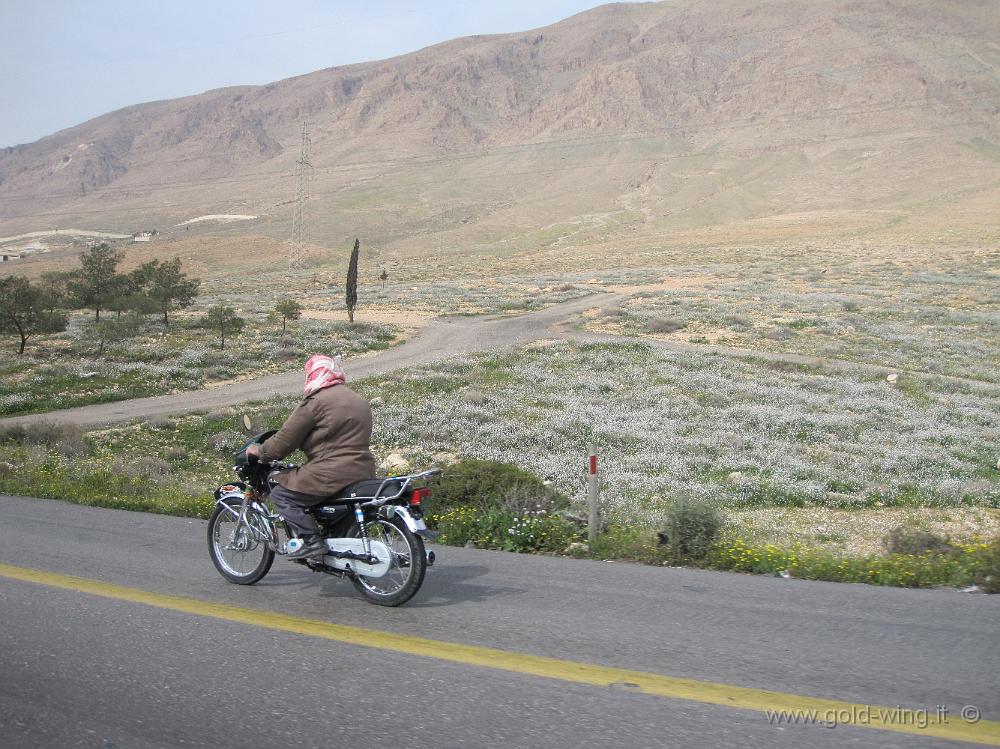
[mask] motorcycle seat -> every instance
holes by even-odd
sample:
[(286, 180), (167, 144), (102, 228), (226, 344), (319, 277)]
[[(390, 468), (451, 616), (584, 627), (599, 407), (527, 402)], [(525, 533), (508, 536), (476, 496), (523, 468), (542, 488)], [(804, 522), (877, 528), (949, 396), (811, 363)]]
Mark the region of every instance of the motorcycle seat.
[(351, 484), (329, 498), (329, 502), (347, 502), (359, 499), (369, 499), (377, 497), (393, 496), (399, 493), (403, 485), (402, 481), (391, 479), (368, 479)]

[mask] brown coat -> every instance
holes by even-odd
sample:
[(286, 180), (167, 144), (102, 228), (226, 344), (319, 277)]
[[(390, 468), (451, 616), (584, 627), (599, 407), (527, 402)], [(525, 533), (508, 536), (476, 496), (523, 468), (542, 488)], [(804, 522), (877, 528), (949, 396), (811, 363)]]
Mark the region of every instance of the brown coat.
[(297, 449), (302, 449), (309, 460), (300, 467), (277, 475), (276, 481), (291, 491), (320, 496), (330, 496), (351, 483), (375, 477), (376, 462), (370, 451), (370, 442), (372, 430), (372, 414), (369, 403), (343, 384), (322, 389), (305, 398), (288, 417), (278, 432), (263, 443), (261, 459), (269, 461), (281, 460)]

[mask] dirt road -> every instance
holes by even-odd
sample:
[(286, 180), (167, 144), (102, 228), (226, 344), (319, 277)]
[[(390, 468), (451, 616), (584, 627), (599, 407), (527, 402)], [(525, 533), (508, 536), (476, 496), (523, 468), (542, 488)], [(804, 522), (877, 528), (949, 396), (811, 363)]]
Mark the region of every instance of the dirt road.
[[(619, 304), (627, 295), (618, 293), (603, 293), (559, 304), (538, 312), (503, 318), (440, 318), (432, 320), (411, 339), (395, 348), (347, 360), (344, 365), (349, 381), (441, 360), (452, 356), (519, 345), (539, 340), (640, 341), (648, 345), (672, 351), (687, 351), (820, 367), (834, 371), (862, 371), (882, 374), (908, 372), (870, 364), (787, 353), (762, 351), (711, 344), (700, 344), (587, 333), (579, 329), (580, 313), (595, 308), (606, 308)], [(10, 426), (46, 420), (73, 423), (86, 427), (95, 427), (162, 415), (214, 408), (301, 392), (302, 374), (299, 370), (193, 391), (82, 407), (52, 412), (0, 419), (0, 426)], [(990, 390), (1000, 390), (998, 384), (934, 374), (935, 379), (953, 381)], [(933, 376), (927, 372), (907, 371), (917, 376)]]
[[(572, 335), (574, 322), (581, 311), (618, 303), (622, 297), (615, 294), (597, 294), (557, 305), (541, 311), (509, 318), (489, 319), (456, 317), (433, 320), (415, 336), (400, 346), (371, 355), (346, 360), (344, 364), (349, 381), (443, 359), (456, 355), (517, 345), (541, 339), (563, 339)], [(194, 410), (215, 408), (285, 394), (301, 392), (303, 374), (297, 371), (268, 376), (201, 390), (80, 407), (60, 411), (1, 419), (0, 426), (10, 426), (46, 420), (53, 420), (93, 427), (123, 422), (136, 418), (145, 418)]]

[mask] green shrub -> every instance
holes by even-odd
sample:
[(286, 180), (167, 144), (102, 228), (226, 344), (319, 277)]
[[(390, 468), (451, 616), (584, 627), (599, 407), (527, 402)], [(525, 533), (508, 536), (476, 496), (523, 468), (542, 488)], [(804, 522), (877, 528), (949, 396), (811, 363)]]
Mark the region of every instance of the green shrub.
[(671, 556), (675, 562), (696, 561), (704, 560), (718, 538), (724, 521), (722, 513), (716, 506), (704, 501), (683, 497), (676, 499), (667, 511), (664, 521), (664, 531), (667, 537), (666, 545)]
[(519, 552), (562, 552), (571, 543), (579, 539), (581, 532), (578, 525), (556, 513), (568, 507), (568, 500), (535, 475), (511, 464), (479, 459), (464, 459), (449, 466), (433, 488), (426, 506), (428, 524), (439, 531), (438, 541), (450, 545), (468, 545)]
[(428, 502), (429, 512), (440, 515), (458, 507), (469, 507), (481, 509), (502, 508), (515, 516), (530, 511), (543, 510), (550, 513), (567, 507), (569, 503), (566, 498), (535, 475), (511, 464), (479, 459), (464, 459), (447, 467), (443, 475), (432, 488), (432, 494)]
[(429, 524), (437, 529), (439, 533), (436, 540), (440, 543), (453, 546), (464, 546), (470, 543), (474, 546), (481, 536), (481, 521), (478, 511), (474, 508), (466, 506), (456, 506), (442, 513), (433, 513), (425, 516)]

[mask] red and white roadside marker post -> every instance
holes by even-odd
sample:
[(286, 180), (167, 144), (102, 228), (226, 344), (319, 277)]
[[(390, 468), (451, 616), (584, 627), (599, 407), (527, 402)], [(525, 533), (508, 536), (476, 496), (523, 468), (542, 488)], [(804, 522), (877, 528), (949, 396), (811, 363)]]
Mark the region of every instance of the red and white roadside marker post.
[(588, 505), (589, 509), (588, 524), (588, 542), (592, 547), (595, 542), (600, 521), (599, 514), (599, 490), (598, 467), (598, 457), (595, 448), (592, 444), (589, 448), (588, 475)]

